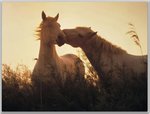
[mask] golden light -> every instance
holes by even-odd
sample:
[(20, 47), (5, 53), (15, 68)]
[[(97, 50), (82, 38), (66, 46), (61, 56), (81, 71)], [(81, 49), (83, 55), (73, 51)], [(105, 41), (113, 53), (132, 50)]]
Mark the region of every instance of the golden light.
[[(136, 55), (140, 55), (141, 53), (139, 47), (135, 45), (133, 41), (125, 34), (129, 29), (128, 23), (130, 22), (134, 24), (136, 28), (136, 31), (140, 39), (142, 47), (143, 53), (147, 54), (147, 2), (133, 2), (135, 3), (129, 2), (42, 2), (37, 3), (31, 2), (4, 2), (2, 8), (2, 63), (10, 64), (15, 67), (18, 63), (25, 64), (32, 70), (36, 62), (34, 59), (38, 57), (39, 45), (39, 41), (37, 41), (34, 35), (36, 27), (40, 24), (41, 20), (41, 13), (43, 9), (47, 14), (47, 15), (54, 16), (58, 13), (60, 14), (59, 22), (62, 29), (67, 28), (74, 28), (77, 26), (83, 26), (92, 27), (93, 31), (98, 31), (98, 35), (102, 36), (102, 37), (116, 45), (120, 46), (124, 49), (129, 53)], [(65, 54), (70, 53), (76, 54), (77, 49), (65, 44), (64, 46), (60, 47), (56, 46), (58, 54), (61, 55)]]

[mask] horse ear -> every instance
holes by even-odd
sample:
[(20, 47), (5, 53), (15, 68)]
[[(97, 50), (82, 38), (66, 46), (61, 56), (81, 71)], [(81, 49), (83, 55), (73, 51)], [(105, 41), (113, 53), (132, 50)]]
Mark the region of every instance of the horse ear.
[(43, 22), (46, 18), (46, 15), (44, 11), (42, 11), (42, 16)]
[(92, 37), (96, 35), (97, 33), (98, 32), (93, 32), (91, 33), (90, 31), (90, 37)]
[(55, 21), (57, 21), (59, 17), (59, 12), (54, 18)]

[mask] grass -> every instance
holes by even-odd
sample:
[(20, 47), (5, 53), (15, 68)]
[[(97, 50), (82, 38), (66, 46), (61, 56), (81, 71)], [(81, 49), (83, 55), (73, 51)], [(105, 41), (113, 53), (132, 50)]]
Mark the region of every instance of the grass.
[(94, 91), (96, 93), (97, 90), (90, 84), (86, 81), (84, 81), (80, 84), (77, 84), (77, 82), (73, 82), (67, 81), (67, 82), (63, 88), (61, 88), (57, 85), (53, 85), (51, 84), (50, 83), (49, 88), (45, 87), (42, 88), (42, 104), (41, 101), (41, 94), (39, 90), (34, 90), (34, 88), (31, 82), (31, 71), (24, 65), (18, 65), (16, 69), (14, 71), (9, 65), (3, 64), (2, 69), (2, 110), (5, 111), (55, 111), (61, 111), (65, 110), (69, 111), (84, 110), (89, 110), (94, 100), (93, 95), (91, 95), (90, 91)]
[(43, 86), (42, 93), (42, 103), (41, 100), (41, 94), (39, 90), (34, 90), (31, 81), (31, 71), (24, 65), (18, 65), (14, 71), (9, 65), (3, 64), (2, 69), (2, 110), (5, 111), (147, 111), (147, 74), (142, 74), (139, 78), (133, 73), (131, 78), (124, 70), (126, 69), (119, 69), (118, 75), (124, 72), (124, 76), (120, 75), (119, 80), (114, 80), (109, 75), (104, 79), (105, 83), (102, 85), (99, 80), (94, 80), (96, 79), (91, 77), (97, 77), (96, 73), (90, 69), (88, 72), (92, 71), (86, 78), (86, 80), (82, 80), (82, 83), (74, 82), (67, 81), (62, 89), (57, 85), (50, 84), (48, 88)]
[(134, 42), (140, 49), (142, 56), (143, 54), (142, 48), (139, 37), (135, 29), (135, 28), (134, 24), (130, 23), (127, 24), (129, 25), (130, 29), (126, 34), (127, 34), (131, 37), (128, 38), (131, 38)]

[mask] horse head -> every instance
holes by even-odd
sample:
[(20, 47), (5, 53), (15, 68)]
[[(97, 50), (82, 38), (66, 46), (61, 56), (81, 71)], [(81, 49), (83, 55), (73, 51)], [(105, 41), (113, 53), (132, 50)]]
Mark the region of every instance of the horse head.
[(97, 32), (94, 32), (90, 29), (92, 28), (84, 27), (78, 27), (74, 29), (64, 29), (63, 32), (65, 33), (65, 37), (59, 37), (57, 43), (59, 46), (64, 45), (62, 44), (66, 43), (74, 47), (82, 47), (86, 42), (87, 41), (97, 34)]
[(37, 32), (40, 32), (40, 37), (41, 39), (39, 40), (43, 40), (43, 42), (49, 45), (50, 44), (54, 44), (58, 43), (56, 41), (60, 36), (62, 39), (66, 36), (65, 35), (61, 29), (59, 28), (61, 27), (59, 23), (57, 21), (59, 17), (59, 14), (58, 14), (54, 17), (50, 17), (49, 15), (48, 18), (43, 10), (42, 12), (42, 16), (41, 14), (42, 18), (42, 21), (39, 28), (41, 29)]

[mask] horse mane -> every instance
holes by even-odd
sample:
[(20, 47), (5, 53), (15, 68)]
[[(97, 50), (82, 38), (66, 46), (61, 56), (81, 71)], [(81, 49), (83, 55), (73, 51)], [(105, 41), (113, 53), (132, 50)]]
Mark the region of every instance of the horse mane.
[(127, 53), (126, 51), (119, 47), (115, 45), (114, 45), (108, 41), (101, 37), (97, 35), (94, 36), (96, 40), (96, 44), (99, 49), (101, 49), (101, 51), (106, 52), (111, 52), (116, 54), (120, 54)]
[[(96, 34), (97, 35), (92, 36), (92, 38), (89, 38), (91, 39), (87, 41), (90, 42), (92, 45), (92, 42), (94, 46), (95, 45), (97, 49), (99, 49), (104, 52), (107, 52), (105, 51), (110, 52), (117, 54), (119, 54), (128, 53), (126, 51), (119, 47), (115, 45), (114, 45), (100, 36)], [(94, 31), (90, 29), (92, 28), (90, 27), (77, 27), (75, 28), (81, 31), (89, 32), (94, 33)]]
[(40, 40), (41, 39), (41, 35), (42, 27), (43, 24), (41, 23), (36, 29), (35, 31), (36, 35), (35, 33), (36, 37), (36, 40)]
[[(91, 39), (87, 41), (93, 45), (91, 46), (95, 45), (97, 49), (99, 49), (104, 52), (111, 52), (116, 54), (120, 54), (127, 53), (126, 51), (119, 47), (115, 45), (114, 45), (100, 36), (96, 34), (97, 35), (92, 36), (92, 38), (89, 38)], [(94, 31), (90, 29), (92, 28), (90, 27), (76, 27), (76, 29), (83, 31), (94, 33)]]

